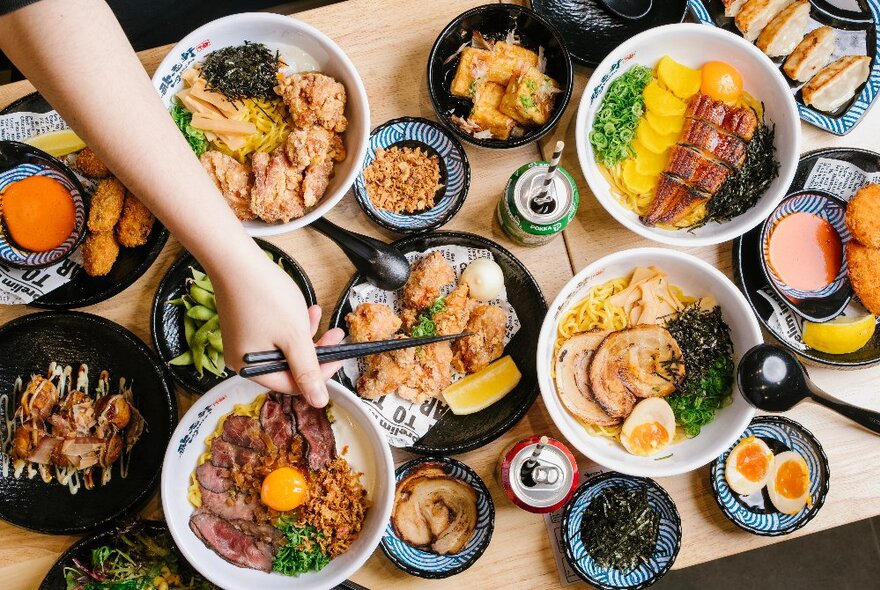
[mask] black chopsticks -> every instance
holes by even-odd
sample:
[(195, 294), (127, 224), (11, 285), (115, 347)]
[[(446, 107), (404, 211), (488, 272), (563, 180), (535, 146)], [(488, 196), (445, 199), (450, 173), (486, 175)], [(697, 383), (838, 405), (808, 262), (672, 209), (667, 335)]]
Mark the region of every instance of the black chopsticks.
[[(376, 354), (389, 351), (431, 344), (439, 342), (452, 340), (471, 335), (471, 332), (452, 335), (417, 338), (405, 338), (359, 343), (348, 343), (331, 346), (316, 346), (316, 351), (319, 363), (324, 363)], [(289, 366), (282, 351), (278, 350), (247, 353), (243, 356), (243, 361), (251, 366), (243, 367), (238, 373), (243, 377), (253, 377), (288, 370)]]

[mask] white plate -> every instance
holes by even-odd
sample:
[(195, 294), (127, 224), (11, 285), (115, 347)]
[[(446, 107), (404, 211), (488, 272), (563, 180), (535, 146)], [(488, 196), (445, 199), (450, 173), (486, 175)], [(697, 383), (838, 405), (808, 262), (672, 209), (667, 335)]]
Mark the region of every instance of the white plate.
[(181, 420), (172, 437), (166, 452), (162, 470), (161, 493), (163, 510), (171, 534), (187, 561), (206, 578), (226, 590), (326, 589), (331, 588), (353, 575), (368, 559), (380, 542), (392, 509), (395, 485), (393, 460), (384, 434), (357, 397), (339, 384), (332, 381), (328, 382), (338, 450), (348, 445), (347, 459), (354, 469), (363, 473), (362, 480), (367, 491), (370, 506), (360, 535), (347, 552), (335, 558), (323, 570), (293, 577), (238, 567), (222, 559), (193, 534), (189, 526), (189, 518), (194, 509), (187, 498), (188, 486), (199, 457), (206, 449), (204, 439), (215, 430), (221, 417), (232, 411), (234, 405), (251, 402), (267, 389), (253, 382), (236, 376), (223, 382), (198, 399)]
[(538, 381), (545, 404), (554, 422), (569, 442), (588, 458), (610, 469), (633, 476), (660, 477), (678, 475), (698, 468), (713, 460), (732, 445), (748, 425), (755, 411), (739, 393), (735, 383), (732, 403), (717, 412), (715, 419), (703, 428), (697, 437), (672, 444), (654, 457), (642, 457), (629, 454), (616, 440), (590, 434), (562, 405), (551, 375), (557, 326), (563, 313), (586, 296), (591, 288), (615, 278), (631, 274), (636, 267), (654, 265), (668, 274), (671, 284), (681, 287), (686, 294), (694, 296), (713, 296), (720, 306), (724, 319), (731, 330), (735, 364), (750, 348), (763, 342), (758, 324), (745, 299), (733, 283), (718, 270), (694, 256), (663, 248), (639, 248), (626, 250), (609, 255), (587, 266), (566, 285), (551, 305), (542, 327), (538, 343), (537, 364)]
[(179, 76), (194, 63), (202, 61), (207, 53), (226, 47), (240, 45), (246, 41), (263, 43), (271, 50), (278, 50), (288, 64), (287, 72), (311, 70), (315, 68), (342, 83), (346, 89), (347, 99), (345, 113), (349, 123), (347, 129), (342, 135), (347, 154), (344, 161), (336, 164), (335, 173), (322, 199), (304, 216), (286, 223), (266, 223), (258, 220), (243, 222), (248, 234), (258, 237), (281, 234), (307, 225), (325, 214), (338, 203), (352, 185), (358, 173), (366, 151), (370, 131), (368, 99), (361, 79), (352, 62), (335, 42), (312, 26), (290, 17), (269, 13), (241, 13), (214, 20), (193, 31), (174, 46), (158, 67), (151, 79), (166, 107), (170, 109), (174, 96), (185, 86)]
[[(602, 61), (592, 74), (581, 98), (576, 119), (576, 146), (581, 167), (587, 183), (599, 202), (618, 222), (639, 235), (664, 244), (691, 247), (719, 244), (742, 235), (763, 221), (784, 196), (794, 177), (800, 153), (801, 126), (795, 102), (788, 85), (776, 65), (757, 48), (740, 37), (727, 31), (706, 25), (677, 24), (654, 28), (633, 37), (619, 46)], [(775, 126), (776, 157), (780, 164), (779, 174), (755, 206), (738, 217), (723, 223), (711, 223), (694, 230), (667, 230), (642, 224), (636, 213), (623, 206), (611, 192), (609, 183), (600, 171), (589, 138), (593, 122), (610, 82), (638, 64), (653, 68), (665, 54), (689, 67), (698, 68), (708, 61), (724, 61), (734, 66), (742, 75), (745, 90), (765, 104), (765, 121)]]

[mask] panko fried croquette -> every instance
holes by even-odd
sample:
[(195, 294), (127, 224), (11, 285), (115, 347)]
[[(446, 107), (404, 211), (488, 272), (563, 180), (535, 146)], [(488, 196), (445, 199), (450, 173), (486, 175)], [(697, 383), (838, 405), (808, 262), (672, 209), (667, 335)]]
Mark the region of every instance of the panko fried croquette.
[(862, 244), (874, 248), (880, 248), (880, 184), (869, 184), (858, 191), (849, 201), (846, 212), (846, 223), (853, 238)]
[(113, 232), (111, 231), (89, 233), (82, 247), (82, 253), (84, 264), (84, 270), (90, 276), (94, 277), (107, 275), (113, 267), (119, 253), (119, 245)]
[(131, 192), (126, 192), (125, 200), (121, 217), (116, 228), (116, 235), (120, 245), (131, 248), (146, 244), (149, 235), (154, 223), (154, 217), (147, 207), (140, 202)]
[(88, 227), (91, 232), (111, 232), (116, 225), (122, 212), (126, 190), (123, 184), (115, 178), (106, 178), (98, 183), (91, 200), (88, 221)]
[(89, 147), (85, 147), (77, 156), (74, 163), (74, 168), (84, 175), (92, 178), (101, 179), (109, 176), (110, 172), (104, 164)]
[(855, 293), (869, 312), (875, 315), (880, 315), (880, 249), (866, 246), (855, 241), (849, 241), (846, 246), (846, 254), (848, 265), (848, 274)]

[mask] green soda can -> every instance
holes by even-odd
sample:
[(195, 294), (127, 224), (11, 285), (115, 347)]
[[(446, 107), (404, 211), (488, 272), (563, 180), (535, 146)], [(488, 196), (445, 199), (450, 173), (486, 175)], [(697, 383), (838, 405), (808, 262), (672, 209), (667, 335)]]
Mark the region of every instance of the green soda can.
[(574, 180), (568, 172), (558, 165), (552, 167), (547, 161), (536, 161), (522, 166), (514, 172), (508, 181), (497, 208), (496, 215), (499, 224), (507, 236), (517, 244), (525, 246), (538, 246), (548, 243), (564, 230), (574, 217), (577, 211), (579, 200), (578, 190)]

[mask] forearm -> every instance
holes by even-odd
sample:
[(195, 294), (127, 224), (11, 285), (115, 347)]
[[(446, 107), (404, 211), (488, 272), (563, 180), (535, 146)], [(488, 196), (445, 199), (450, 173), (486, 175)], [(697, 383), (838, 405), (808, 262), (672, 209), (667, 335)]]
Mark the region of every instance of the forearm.
[(242, 263), (257, 250), (207, 175), (165, 109), (112, 12), (103, 0), (43, 0), (0, 18), (0, 47), (71, 126), (130, 190), (144, 202), (186, 248), (192, 252), (209, 271)]

